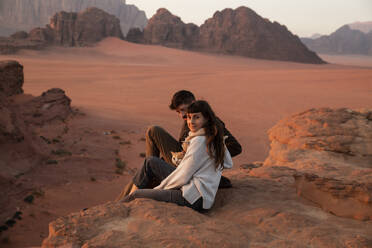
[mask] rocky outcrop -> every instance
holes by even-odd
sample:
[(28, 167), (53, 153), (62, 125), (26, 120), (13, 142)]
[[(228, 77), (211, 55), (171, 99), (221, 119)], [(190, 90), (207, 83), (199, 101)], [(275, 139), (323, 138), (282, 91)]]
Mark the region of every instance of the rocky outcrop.
[(161, 8), (157, 12), (149, 21), (143, 32), (144, 32), (144, 39), (146, 43), (150, 44), (154, 44), (178, 48), (194, 48), (198, 38), (199, 31), (199, 27), (193, 24), (184, 24), (180, 18), (171, 14), (167, 9)]
[[(61, 89), (52, 89), (45, 92), (40, 97), (35, 97), (28, 95), (24, 95), (22, 87), (24, 81), (23, 66), (16, 61), (0, 61), (0, 169), (0, 184), (1, 188), (0, 207), (0, 234), (6, 227), (2, 224), (15, 219), (8, 220), (22, 204), (23, 199), (28, 193), (33, 191), (35, 182), (23, 181), (16, 182), (18, 178), (43, 165), (50, 155), (51, 151), (41, 130), (53, 124), (64, 124), (72, 114), (72, 110), (70, 104), (70, 100)], [(8, 227), (13, 226), (12, 222), (10, 222)]]
[(269, 154), (264, 163), (265, 167), (274, 165), (290, 167), (305, 172), (323, 177), (351, 181), (356, 180), (361, 183), (372, 181), (372, 110), (365, 110), (335, 109), (324, 108), (320, 109), (311, 109), (282, 120), (273, 127), (268, 132), (271, 143), (271, 149)]
[(310, 49), (318, 53), (333, 54), (351, 54), (368, 55), (372, 55), (372, 31), (368, 33), (363, 33), (362, 31), (358, 30), (351, 29), (347, 24), (329, 35), (322, 36), (316, 39), (302, 38), (302, 42)]
[[(228, 177), (232, 179), (234, 188), (219, 190), (214, 208), (206, 213), (201, 214), (186, 207), (180, 207), (174, 204), (144, 199), (139, 199), (129, 203), (115, 203), (111, 202), (59, 218), (49, 224), (49, 236), (43, 242), (42, 247), (320, 247), (368, 247), (372, 245), (372, 222), (364, 222), (359, 225), (353, 220), (338, 217), (324, 212), (317, 207), (305, 204), (300, 201), (293, 186), (293, 179), (290, 170), (275, 169), (263, 177), (252, 176), (252, 172), (261, 168), (249, 170), (242, 169), (228, 173)], [(286, 178), (292, 181), (280, 180)]]
[(10, 96), (23, 93), (23, 89), (22, 88), (24, 81), (23, 70), (23, 66), (21, 65), (16, 61), (0, 61), (0, 92), (1, 92), (6, 96)]
[[(159, 9), (157, 12), (149, 21), (143, 32), (143, 43), (160, 45), (171, 47), (201, 51), (243, 56), (262, 59), (278, 60), (320, 64), (325, 63), (315, 53), (309, 50), (303, 45), (298, 37), (290, 33), (286, 27), (276, 22), (272, 22), (259, 16), (252, 10), (246, 7), (240, 7), (234, 10), (230, 9), (226, 9), (222, 11), (217, 11), (212, 18), (206, 20), (204, 24), (199, 27), (193, 24), (185, 24), (179, 17), (172, 15), (167, 9)], [(136, 38), (141, 35), (137, 31)], [(131, 36), (126, 39), (132, 41)], [(137, 38), (134, 40), (142, 40)]]
[[(64, 122), (71, 115), (72, 111), (70, 104), (71, 100), (66, 96), (63, 90), (59, 89), (52, 89), (45, 92), (40, 97), (31, 97), (33, 96), (24, 97), (22, 88), (24, 76), (23, 75), (23, 66), (15, 61), (2, 61), (0, 64), (0, 145), (1, 152), (0, 157), (0, 164), (1, 170), (0, 175), (4, 178), (11, 178), (19, 173), (23, 173), (32, 167), (36, 162), (40, 163), (40, 160), (45, 152), (50, 152), (43, 148), (44, 141), (38, 137), (34, 137), (33, 131), (36, 126), (40, 127), (53, 122)], [(18, 100), (14, 97), (19, 97), (23, 100)], [(15, 160), (19, 159), (18, 164)]]
[[(77, 46), (86, 46), (97, 42), (109, 36), (123, 38), (122, 32), (121, 32), (119, 19), (112, 15), (110, 15), (97, 8), (93, 7), (85, 10), (85, 11), (78, 13), (59, 12), (52, 17), (50, 23), (46, 28), (44, 32), (39, 32), (41, 34), (40, 40), (46, 39), (55, 45), (70, 46), (70, 47)], [(33, 32), (32, 30), (30, 35), (31, 37)]]
[(22, 49), (28, 49), (39, 50), (51, 45), (71, 47), (82, 46), (88, 46), (100, 41), (108, 36), (117, 37), (123, 40), (123, 36), (120, 27), (119, 21), (116, 17), (105, 12), (97, 8), (93, 7), (85, 10), (85, 11), (78, 13), (69, 12), (69, 13), (63, 11), (55, 14), (51, 19), (51, 23), (44, 28), (41, 27), (32, 29), (28, 34), (24, 32), (18, 32), (7, 38), (0, 38), (0, 54), (9, 54), (14, 53)]
[(1, 0), (0, 17), (0, 36), (7, 36), (17, 31), (23, 30), (28, 31), (36, 27), (43, 27), (48, 24), (50, 19), (55, 13), (63, 11), (70, 12), (80, 12), (90, 7), (96, 7), (101, 9), (108, 13), (116, 16), (120, 21), (121, 28), (123, 34), (126, 34), (131, 27), (137, 27), (143, 29), (147, 23), (147, 19), (144, 11), (139, 10), (136, 6), (126, 4), (125, 0)]
[(322, 209), (338, 216), (357, 219), (358, 220), (372, 220), (372, 183), (364, 184), (353, 182), (346, 182), (344, 181), (326, 178), (322, 178), (312, 174), (308, 174), (299, 174), (295, 175), (297, 194), (309, 200), (318, 204)]
[(264, 59), (289, 61), (319, 64), (324, 63), (315, 53), (307, 49), (302, 43), (298, 37), (294, 35), (284, 26), (276, 22), (272, 22), (259, 16), (251, 9), (244, 7), (240, 7), (234, 10), (230, 9), (226, 9), (222, 11), (217, 11), (212, 18), (208, 19), (200, 28), (200, 37), (199, 44), (200, 48), (209, 51), (250, 57)]
[(56, 121), (63, 121), (67, 119), (70, 115), (72, 111), (71, 106), (71, 100), (67, 97), (62, 89), (57, 88), (53, 88), (48, 90), (41, 95), (30, 100), (24, 103), (27, 107), (23, 107), (19, 109), (20, 114), (25, 123), (35, 125), (42, 125)]

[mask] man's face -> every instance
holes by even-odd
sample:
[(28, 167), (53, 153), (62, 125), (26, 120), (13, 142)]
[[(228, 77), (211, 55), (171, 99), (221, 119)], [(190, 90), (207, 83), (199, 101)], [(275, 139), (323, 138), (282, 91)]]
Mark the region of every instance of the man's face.
[(186, 113), (187, 109), (191, 103), (189, 104), (183, 104), (179, 105), (176, 109), (176, 111), (180, 117), (184, 120), (187, 120), (187, 115)]

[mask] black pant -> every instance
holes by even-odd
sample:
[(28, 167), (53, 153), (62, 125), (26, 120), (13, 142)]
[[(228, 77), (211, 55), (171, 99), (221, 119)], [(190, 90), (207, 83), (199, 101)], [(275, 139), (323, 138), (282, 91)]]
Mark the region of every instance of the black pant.
[(191, 204), (182, 196), (182, 191), (179, 189), (166, 190), (156, 189), (152, 189), (155, 187), (164, 179), (176, 169), (174, 166), (170, 165), (163, 160), (157, 157), (149, 157), (145, 159), (145, 160), (141, 170), (137, 172), (133, 179), (133, 183), (139, 188), (131, 194), (125, 197), (123, 201), (128, 202), (133, 200), (137, 198), (149, 198), (154, 200), (174, 203), (181, 206), (186, 206), (198, 211), (202, 211), (202, 197), (199, 198), (195, 203)]

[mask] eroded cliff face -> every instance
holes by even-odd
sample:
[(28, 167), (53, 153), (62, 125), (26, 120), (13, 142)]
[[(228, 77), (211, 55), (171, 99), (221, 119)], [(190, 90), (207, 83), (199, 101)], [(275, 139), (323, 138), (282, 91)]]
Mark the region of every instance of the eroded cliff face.
[(147, 23), (147, 19), (144, 11), (140, 11), (135, 5), (127, 5), (124, 0), (0, 0), (0, 36), (6, 36), (20, 30), (29, 31), (33, 28), (38, 27), (42, 27), (49, 23), (51, 17), (57, 12), (63, 11), (72, 12), (79, 12), (90, 7), (97, 7), (119, 18), (123, 34), (126, 34), (130, 28), (137, 27), (143, 29)]

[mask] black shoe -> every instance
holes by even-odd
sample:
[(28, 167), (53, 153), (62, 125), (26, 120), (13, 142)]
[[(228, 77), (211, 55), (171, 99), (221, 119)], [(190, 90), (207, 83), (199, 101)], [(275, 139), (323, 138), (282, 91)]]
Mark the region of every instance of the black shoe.
[(227, 178), (223, 176), (221, 176), (220, 185), (219, 183), (219, 188), (231, 188), (232, 186), (231, 181)]

